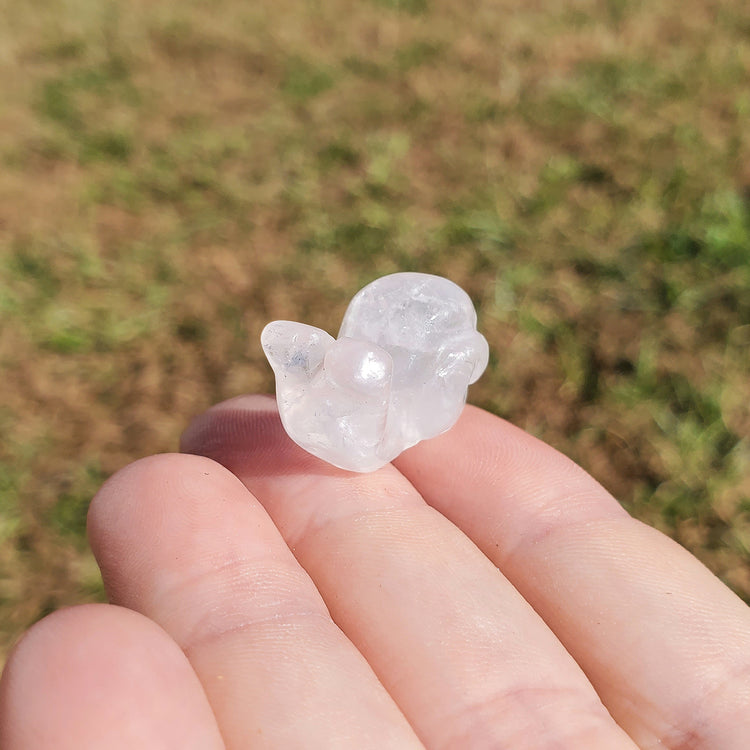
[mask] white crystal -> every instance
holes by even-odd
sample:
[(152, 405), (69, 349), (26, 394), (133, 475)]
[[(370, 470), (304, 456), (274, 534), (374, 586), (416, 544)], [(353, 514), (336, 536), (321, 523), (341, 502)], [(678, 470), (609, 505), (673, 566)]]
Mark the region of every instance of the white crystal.
[(361, 472), (370, 472), (386, 464), (410, 446), (448, 430), (457, 420), (466, 401), (467, 387), (481, 376), (488, 362), (488, 343), (476, 329), (476, 313), (469, 297), (459, 286), (444, 278), (422, 273), (397, 273), (375, 280), (355, 295), (346, 311), (337, 341), (321, 329), (292, 321), (273, 321), (262, 332), (261, 343), (276, 376), (277, 401), (282, 422), (289, 436), (305, 450), (340, 468)]

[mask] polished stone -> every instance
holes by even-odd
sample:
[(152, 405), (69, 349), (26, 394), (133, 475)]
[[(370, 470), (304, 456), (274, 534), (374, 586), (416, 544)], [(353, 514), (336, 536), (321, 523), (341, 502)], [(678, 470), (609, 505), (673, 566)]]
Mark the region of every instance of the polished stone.
[(359, 472), (371, 472), (392, 460), (408, 447), (448, 430), (457, 420), (466, 401), (467, 387), (481, 376), (488, 362), (488, 344), (476, 328), (476, 313), (468, 295), (457, 285), (442, 277), (418, 273), (397, 273), (375, 280), (355, 295), (347, 310), (337, 339), (314, 326), (288, 321), (273, 321), (264, 328), (260, 341), (276, 376), (277, 399), (282, 422), (289, 436), (304, 449), (338, 467)]

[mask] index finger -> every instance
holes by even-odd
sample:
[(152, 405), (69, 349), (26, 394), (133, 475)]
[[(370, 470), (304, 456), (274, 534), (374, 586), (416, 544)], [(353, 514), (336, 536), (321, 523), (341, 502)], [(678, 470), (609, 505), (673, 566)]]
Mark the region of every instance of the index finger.
[(600, 485), (569, 459), (516, 427), (475, 407), (467, 407), (457, 425), (444, 435), (417, 445), (393, 462), (432, 506), (459, 526), (505, 574), (548, 624), (586, 673), (615, 719), (641, 747), (745, 749), (750, 746), (750, 609), (697, 560), (669, 538), (631, 518)]

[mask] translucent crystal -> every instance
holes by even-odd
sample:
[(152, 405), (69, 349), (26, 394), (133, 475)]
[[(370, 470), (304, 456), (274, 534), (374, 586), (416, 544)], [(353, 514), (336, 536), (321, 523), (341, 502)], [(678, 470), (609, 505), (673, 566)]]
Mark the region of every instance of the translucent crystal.
[(481, 376), (488, 362), (488, 344), (476, 328), (476, 314), (469, 296), (453, 282), (441, 277), (418, 273), (398, 273), (375, 280), (355, 295), (346, 311), (338, 339), (313, 326), (287, 321), (273, 321), (264, 328), (260, 341), (276, 376), (277, 401), (282, 422), (289, 436), (304, 449), (337, 467), (360, 472), (371, 472), (392, 460), (408, 447), (446, 431), (456, 422), (466, 401), (467, 387)]

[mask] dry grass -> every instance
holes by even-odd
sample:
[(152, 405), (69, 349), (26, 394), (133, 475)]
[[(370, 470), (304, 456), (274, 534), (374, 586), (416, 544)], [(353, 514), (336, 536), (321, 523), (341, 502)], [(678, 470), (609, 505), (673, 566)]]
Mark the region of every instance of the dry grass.
[(750, 595), (750, 93), (750, 10), (742, 0), (647, 3), (625, 1), (515, 4), (485, 0), (457, 4), (446, 0), (147, 2), (42, 1), (29, 5), (5, 1), (0, 4), (0, 428), (0, 652), (35, 619), (64, 604), (102, 597), (101, 584), (83, 540), (86, 504), (103, 478), (137, 456), (173, 449), (186, 420), (213, 402), (241, 392), (273, 388), (257, 340), (269, 319), (289, 316), (335, 331), (351, 293), (377, 275), (408, 268), (448, 275), (472, 293), (494, 355), (472, 399), (546, 439), (587, 467), (635, 514), (678, 538), (747, 599)]

